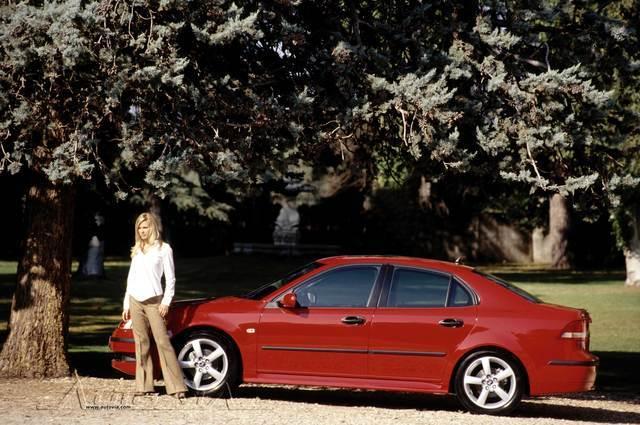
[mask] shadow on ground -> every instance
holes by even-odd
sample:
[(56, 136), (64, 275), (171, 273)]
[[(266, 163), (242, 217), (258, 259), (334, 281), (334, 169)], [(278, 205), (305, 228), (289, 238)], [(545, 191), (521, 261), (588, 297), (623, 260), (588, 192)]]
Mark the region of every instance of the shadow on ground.
[[(593, 423), (623, 423), (640, 424), (640, 413), (609, 409), (602, 407), (588, 407), (574, 404), (584, 404), (590, 401), (613, 401), (637, 405), (640, 401), (640, 379), (637, 365), (640, 360), (640, 353), (598, 353), (601, 358), (601, 366), (597, 384), (598, 391), (589, 393), (569, 395), (562, 399), (567, 401), (560, 404), (557, 398), (526, 399), (512, 416), (524, 418), (542, 418), (554, 420), (583, 421)], [(462, 410), (454, 396), (443, 396), (409, 393), (393, 393), (378, 391), (278, 386), (258, 386), (250, 385), (241, 387), (234, 391), (233, 399), (255, 398), (288, 402), (301, 402), (331, 406), (372, 407), (388, 409), (406, 409), (420, 411), (447, 411), (454, 412)], [(81, 376), (117, 379), (123, 376), (110, 368), (110, 353), (77, 352), (70, 355), (71, 363)]]
[[(410, 409), (420, 411), (463, 411), (454, 396), (441, 396), (403, 393), (389, 393), (377, 391), (366, 391), (335, 389), (303, 389), (284, 387), (266, 387), (250, 386), (238, 388), (235, 394), (235, 398), (256, 398), (272, 400), (311, 403), (331, 406), (374, 407), (388, 409)], [(545, 418), (575, 421), (586, 421), (594, 423), (629, 423), (640, 424), (640, 413), (570, 405), (538, 399), (534, 401), (524, 401), (520, 408), (512, 416), (526, 418)], [(630, 397), (628, 402), (633, 403)]]
[(84, 376), (100, 378), (120, 378), (126, 376), (114, 370), (111, 366), (111, 361), (112, 357), (110, 353), (106, 352), (71, 352), (69, 355), (69, 361), (71, 369), (77, 372), (80, 376)]
[[(546, 403), (542, 401), (536, 402), (524, 402), (522, 406), (515, 412), (514, 416), (526, 418), (547, 418), (560, 420), (581, 421), (592, 423), (617, 423), (640, 424), (640, 413), (615, 410), (600, 408), (566, 405), (561, 405), (553, 403)], [(629, 401), (630, 404), (637, 404), (637, 399), (635, 402)]]
[(601, 391), (610, 392), (634, 394), (640, 396), (640, 357), (640, 353), (634, 352), (594, 352), (600, 359), (596, 384), (596, 388)]

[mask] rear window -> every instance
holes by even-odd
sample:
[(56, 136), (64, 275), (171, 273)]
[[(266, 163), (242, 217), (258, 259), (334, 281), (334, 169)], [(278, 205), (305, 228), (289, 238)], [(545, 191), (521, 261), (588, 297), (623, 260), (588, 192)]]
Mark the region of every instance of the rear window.
[(463, 285), (459, 283), (456, 279), (453, 279), (449, 295), (448, 307), (460, 307), (473, 305), (473, 297)]
[(503, 287), (527, 300), (531, 302), (538, 303), (542, 303), (542, 300), (522, 289), (504, 280), (490, 274), (479, 271), (474, 269), (473, 272)]
[(475, 302), (472, 293), (456, 279), (447, 274), (438, 273), (424, 270), (396, 267), (393, 273), (385, 307), (400, 308), (428, 308), (461, 307), (472, 306)]
[(387, 304), (388, 307), (443, 307), (446, 305), (450, 282), (450, 276), (432, 273), (418, 270), (397, 268), (394, 272)]

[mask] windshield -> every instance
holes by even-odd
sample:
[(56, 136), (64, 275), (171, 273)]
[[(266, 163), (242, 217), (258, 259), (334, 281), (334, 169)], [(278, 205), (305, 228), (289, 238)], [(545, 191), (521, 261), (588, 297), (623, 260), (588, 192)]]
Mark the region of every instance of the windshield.
[(474, 269), (473, 272), (482, 276), (497, 284), (526, 299), (529, 301), (536, 303), (542, 303), (542, 300), (522, 289), (504, 280), (490, 274), (479, 271)]
[(292, 271), (282, 278), (270, 283), (261, 286), (242, 296), (244, 298), (255, 300), (260, 299), (273, 292), (285, 285), (306, 274), (322, 266), (323, 264), (316, 262), (312, 262)]

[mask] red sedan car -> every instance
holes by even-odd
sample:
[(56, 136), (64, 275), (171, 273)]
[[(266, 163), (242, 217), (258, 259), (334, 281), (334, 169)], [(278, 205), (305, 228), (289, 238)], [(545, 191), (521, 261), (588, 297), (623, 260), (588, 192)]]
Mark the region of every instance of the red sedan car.
[[(285, 277), (242, 296), (175, 302), (170, 312), (168, 326), (188, 388), (199, 394), (217, 393), (234, 387), (242, 382), (324, 386), (445, 394), (454, 393), (465, 408), (473, 412), (493, 414), (511, 412), (524, 396), (588, 391), (594, 387), (598, 359), (589, 352), (589, 314), (583, 310), (547, 304), (506, 282), (468, 267), (445, 262), (405, 257), (343, 256), (322, 259), (302, 267)], [(131, 325), (122, 322), (112, 335), (108, 344), (115, 355), (111, 365), (116, 369), (132, 376), (135, 372), (135, 351)]]

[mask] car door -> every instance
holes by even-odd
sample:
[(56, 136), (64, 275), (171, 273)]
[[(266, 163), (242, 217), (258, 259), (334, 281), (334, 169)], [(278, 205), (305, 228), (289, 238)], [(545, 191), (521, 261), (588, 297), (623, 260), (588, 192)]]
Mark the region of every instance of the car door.
[(440, 385), (443, 379), (443, 373), (447, 358), (468, 334), (475, 323), (476, 317), (475, 299), (472, 292), (460, 282), (448, 274), (423, 269), (406, 267), (395, 267), (386, 284), (371, 327), (369, 354), (369, 375), (374, 379), (419, 381)]
[(258, 359), (257, 366), (259, 374), (284, 374), (347, 377), (364, 377), (367, 372), (367, 350), (370, 326), (378, 296), (381, 265), (367, 264), (339, 267), (323, 272), (296, 286), (291, 292), (295, 293), (299, 304), (298, 308), (283, 308), (278, 303), (279, 298), (268, 304), (263, 311), (258, 329)]

